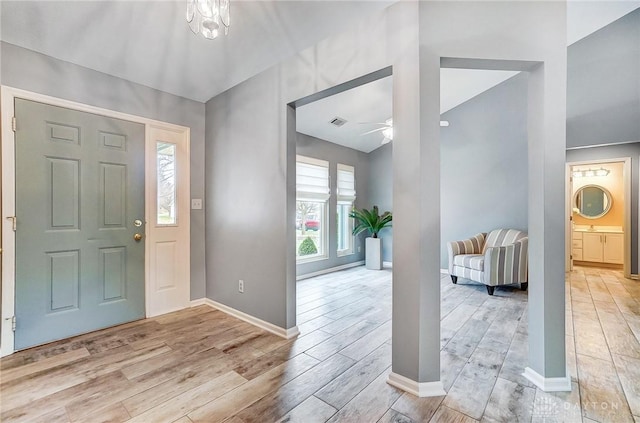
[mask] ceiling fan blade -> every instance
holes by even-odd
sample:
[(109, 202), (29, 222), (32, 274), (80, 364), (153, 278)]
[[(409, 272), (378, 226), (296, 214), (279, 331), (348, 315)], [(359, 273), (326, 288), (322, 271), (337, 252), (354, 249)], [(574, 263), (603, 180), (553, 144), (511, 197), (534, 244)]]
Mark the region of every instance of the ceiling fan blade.
[(383, 131), (388, 128), (386, 127), (382, 127), (384, 128), (379, 128), (360, 134), (361, 136), (377, 132), (382, 131)]
[(386, 137), (385, 136), (381, 143), (381, 145), (384, 145), (389, 143), (390, 141), (391, 143), (391, 139), (390, 139)]

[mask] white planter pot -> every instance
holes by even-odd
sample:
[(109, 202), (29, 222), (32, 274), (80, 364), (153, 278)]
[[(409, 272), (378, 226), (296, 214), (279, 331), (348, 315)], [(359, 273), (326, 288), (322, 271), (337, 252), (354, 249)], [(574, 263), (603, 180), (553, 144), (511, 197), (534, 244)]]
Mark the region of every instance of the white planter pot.
[(382, 238), (375, 238), (369, 237), (366, 238), (365, 251), (365, 264), (367, 269), (374, 270), (382, 270)]

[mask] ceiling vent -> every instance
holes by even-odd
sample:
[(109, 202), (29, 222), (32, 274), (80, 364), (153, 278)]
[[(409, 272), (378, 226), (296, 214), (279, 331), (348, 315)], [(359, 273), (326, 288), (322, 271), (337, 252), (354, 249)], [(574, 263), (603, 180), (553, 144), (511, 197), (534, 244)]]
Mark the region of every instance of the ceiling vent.
[(338, 117), (336, 117), (329, 122), (329, 123), (336, 126), (336, 127), (340, 127), (344, 125), (347, 121), (345, 119)]

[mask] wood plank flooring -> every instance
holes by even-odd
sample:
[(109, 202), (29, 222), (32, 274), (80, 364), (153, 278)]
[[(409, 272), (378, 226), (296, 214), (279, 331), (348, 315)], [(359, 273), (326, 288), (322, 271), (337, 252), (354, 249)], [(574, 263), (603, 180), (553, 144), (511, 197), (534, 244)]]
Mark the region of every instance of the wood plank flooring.
[(386, 384), (391, 362), (391, 270), (375, 271), (357, 268), (298, 282), (298, 322), (301, 335), (295, 340), (284, 340), (211, 308), (203, 306), (120, 326), (23, 351), (0, 360), (0, 421), (5, 422), (176, 422), (180, 423), (213, 422), (243, 423), (256, 422), (462, 422), (640, 422), (640, 282), (623, 278), (620, 271), (577, 267), (567, 278), (567, 339), (568, 361), (574, 388), (570, 393), (544, 393), (520, 376), (527, 363), (527, 293), (512, 288), (497, 289), (494, 297), (487, 296), (484, 286), (462, 280), (454, 286), (446, 276), (442, 280), (441, 361), (446, 397), (416, 398)]

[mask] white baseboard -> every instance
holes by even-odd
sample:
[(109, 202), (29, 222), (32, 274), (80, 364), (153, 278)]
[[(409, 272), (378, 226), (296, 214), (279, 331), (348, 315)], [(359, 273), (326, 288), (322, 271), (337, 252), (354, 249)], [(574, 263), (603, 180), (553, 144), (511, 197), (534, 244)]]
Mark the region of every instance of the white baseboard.
[(383, 268), (392, 268), (393, 266), (393, 265), (391, 261), (383, 261)]
[(639, 280), (640, 278), (640, 276), (637, 274), (631, 274), (630, 277), (630, 279), (637, 280)]
[(365, 264), (364, 260), (346, 264), (322, 270), (301, 275), (297, 275), (296, 280), (298, 281), (321, 275), (330, 273), (351, 268), (361, 266)]
[(203, 305), (210, 305), (206, 303), (207, 298), (199, 298), (201, 299), (191, 300), (190, 303), (190, 307), (195, 307)]
[(448, 269), (440, 269), (440, 273), (443, 274), (449, 274), (449, 273)]
[(566, 371), (566, 377), (545, 378), (534, 370), (529, 367), (526, 367), (522, 375), (537, 386), (537, 387), (546, 392), (569, 392), (572, 390), (571, 381), (571, 377), (568, 368)]
[(441, 381), (427, 382), (417, 382), (405, 377), (392, 372), (388, 375), (387, 383), (393, 386), (418, 397), (425, 397), (442, 396), (446, 395), (443, 385)]
[(202, 305), (207, 305), (260, 328), (281, 337), (287, 339), (291, 339), (299, 335), (299, 331), (297, 326), (292, 327), (294, 328), (285, 329), (275, 325), (223, 304), (207, 298), (196, 299), (191, 301), (191, 307)]

